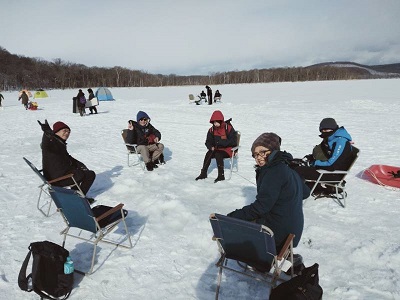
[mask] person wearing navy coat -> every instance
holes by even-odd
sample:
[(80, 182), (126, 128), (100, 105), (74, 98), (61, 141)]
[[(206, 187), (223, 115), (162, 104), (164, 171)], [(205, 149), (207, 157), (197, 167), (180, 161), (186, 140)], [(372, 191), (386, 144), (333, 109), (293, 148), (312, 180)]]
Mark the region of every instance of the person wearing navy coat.
[(290, 168), (288, 164), (292, 158), (292, 155), (284, 151), (280, 151), (281, 138), (274, 133), (263, 133), (254, 142), (251, 149), (254, 158), (256, 162), (256, 171), (257, 193), (256, 198), (254, 202), (228, 214), (228, 216), (248, 221), (252, 221), (269, 227), (274, 233), (274, 237), (278, 254), (289, 234), (295, 234), (293, 244), (295, 248), (298, 244), (302, 235), (304, 223), (303, 208), (303, 199), (309, 198), (310, 192), (310, 188), (306, 185), (297, 172)]

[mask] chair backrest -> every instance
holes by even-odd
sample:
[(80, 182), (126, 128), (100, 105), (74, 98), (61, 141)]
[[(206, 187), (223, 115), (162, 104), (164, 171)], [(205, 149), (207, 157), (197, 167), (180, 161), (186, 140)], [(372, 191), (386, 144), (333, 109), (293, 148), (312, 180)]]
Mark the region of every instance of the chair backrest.
[(41, 170), (39, 170), (35, 167), (33, 163), (32, 163), (27, 159), (24, 157), (23, 158), (24, 160), (28, 165), (37, 175), (43, 182), (45, 184), (47, 184), (47, 180), (46, 179), (42, 173)]
[(211, 225), (214, 233), (214, 238), (218, 240), (223, 249), (226, 256), (228, 258), (240, 261), (261, 270), (269, 270), (276, 254), (276, 248), (272, 230), (263, 225), (238, 219), (225, 216), (219, 214), (215, 214), (215, 217), (210, 218)]
[(60, 187), (52, 186), (50, 190), (50, 194), (53, 200), (56, 205), (61, 211), (65, 218), (68, 223), (69, 227), (75, 227), (95, 233), (97, 232), (97, 228), (93, 213), (87, 200), (78, 194), (76, 190), (67, 189)]
[(238, 152), (240, 144), (241, 134), (241, 132), (240, 131), (236, 131), (236, 135), (237, 141), (236, 147), (235, 147), (232, 149), (233, 151), (232, 157), (236, 157), (237, 159), (238, 155)]
[(127, 140), (128, 129), (124, 129), (121, 131), (121, 135), (123, 139), (124, 143), (126, 147), (129, 152), (134, 153), (136, 152), (135, 148), (132, 146), (126, 145), (129, 144)]
[(352, 145), (353, 151), (352, 149), (353, 155), (353, 160), (349, 166), (348, 170), (346, 171), (349, 171), (351, 169), (358, 158), (360, 151), (357, 147), (353, 146)]
[(240, 145), (241, 133), (240, 131), (236, 131), (237, 139), (237, 147), (241, 146)]

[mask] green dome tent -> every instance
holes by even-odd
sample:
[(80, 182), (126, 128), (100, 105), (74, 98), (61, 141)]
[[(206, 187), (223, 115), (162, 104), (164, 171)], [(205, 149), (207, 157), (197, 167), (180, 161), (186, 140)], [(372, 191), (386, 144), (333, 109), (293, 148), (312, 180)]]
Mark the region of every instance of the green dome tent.
[(108, 88), (103, 87), (99, 87), (95, 94), (96, 98), (97, 96), (98, 101), (110, 101), (115, 100), (112, 95)]
[(48, 94), (42, 89), (37, 90), (34, 94), (34, 99), (41, 98), (47, 98), (48, 96)]

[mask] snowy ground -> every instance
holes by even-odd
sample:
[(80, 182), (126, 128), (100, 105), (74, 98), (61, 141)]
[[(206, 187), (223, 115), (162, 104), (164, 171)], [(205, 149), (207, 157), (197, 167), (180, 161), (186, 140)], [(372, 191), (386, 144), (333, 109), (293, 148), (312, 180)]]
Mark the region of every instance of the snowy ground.
[[(302, 239), (296, 251), (304, 257), (306, 266), (320, 263), (320, 283), (324, 290), (324, 299), (400, 299), (400, 253), (398, 229), (400, 208), (400, 191), (387, 189), (360, 179), (357, 175), (373, 163), (400, 166), (399, 146), (400, 142), (400, 79), (380, 80), (290, 83), (210, 86), (221, 91), (223, 102), (213, 106), (188, 104), (188, 93), (199, 94), (204, 86), (149, 88), (128, 88), (110, 89), (117, 101), (100, 103), (99, 114), (82, 117), (72, 113), (72, 99), (77, 90), (48, 90), (50, 98), (39, 100), (39, 111), (25, 111), (17, 100), (18, 92), (3, 92), (5, 109), (0, 111), (1, 137), (0, 162), (0, 225), (2, 232), (0, 243), (0, 299), (38, 299), (37, 295), (21, 291), (17, 284), (17, 276), (29, 244), (35, 241), (48, 240), (61, 244), (62, 238), (59, 233), (64, 227), (61, 217), (55, 212), (47, 219), (36, 208), (39, 180), (21, 158), (25, 156), (41, 168), (41, 130), (36, 120), (48, 119), (50, 124), (62, 119), (72, 130), (68, 145), (69, 152), (98, 174), (89, 195), (96, 198), (98, 204), (111, 205), (123, 202), (129, 213), (127, 220), (134, 246), (131, 250), (116, 248), (107, 244), (100, 244), (93, 275), (85, 277), (76, 276), (71, 299), (214, 299), (217, 269), (214, 265), (218, 257), (217, 244), (211, 240), (212, 232), (208, 219), (210, 213), (216, 212), (224, 214), (253, 201), (256, 194), (251, 144), (258, 135), (264, 132), (275, 132), (283, 138), (282, 148), (299, 158), (311, 152), (312, 147), (320, 142), (318, 126), (323, 117), (333, 117), (349, 131), (361, 153), (347, 180), (348, 192), (347, 208), (342, 208), (329, 199), (309, 200), (304, 204), (305, 226)], [(239, 170), (231, 180), (213, 184), (217, 171), (214, 164), (207, 180), (196, 182), (206, 149), (204, 143), (211, 113), (218, 108), (228, 118), (232, 117), (234, 127), (242, 133)], [(152, 172), (126, 166), (126, 154), (120, 134), (129, 119), (135, 119), (138, 110), (145, 110), (152, 119), (152, 124), (161, 131), (167, 164)], [(267, 299), (268, 290), (262, 284), (229, 272), (223, 279), (220, 299)], [(78, 269), (88, 269), (90, 265), (91, 245), (69, 237), (66, 244)]]

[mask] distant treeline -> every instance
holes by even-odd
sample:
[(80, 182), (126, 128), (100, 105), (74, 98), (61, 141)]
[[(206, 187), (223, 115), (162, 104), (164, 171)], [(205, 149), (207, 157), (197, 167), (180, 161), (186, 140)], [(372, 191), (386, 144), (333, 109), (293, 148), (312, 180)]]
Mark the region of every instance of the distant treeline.
[(11, 54), (5, 49), (0, 46), (0, 90), (17, 90), (22, 88), (33, 89), (63, 89), (105, 86), (110, 87), (144, 87), (167, 86), (200, 85), (213, 85), (249, 83), (284, 82), (309, 81), (362, 79), (400, 76), (391, 74), (386, 75), (382, 73), (372, 74), (366, 69), (354, 67), (338, 67), (322, 64), (306, 67), (291, 67), (267, 69), (258, 69), (243, 71), (218, 72), (207, 75), (191, 75), (187, 76), (154, 74), (139, 70), (133, 70), (117, 66), (110, 68), (90, 67), (80, 64), (68, 62), (58, 58), (51, 62), (38, 58), (32, 58)]

